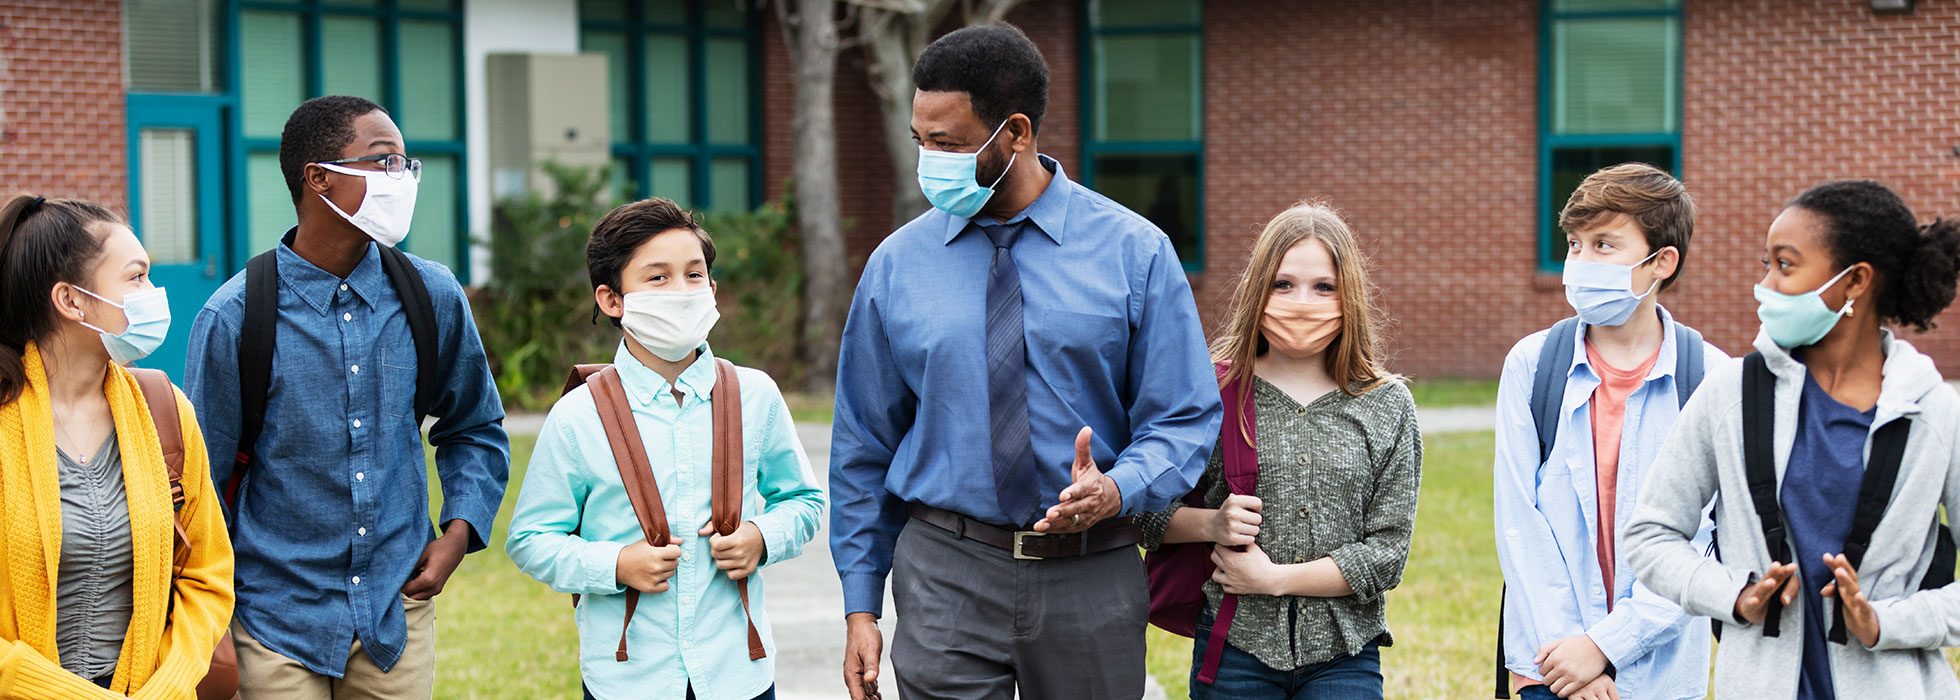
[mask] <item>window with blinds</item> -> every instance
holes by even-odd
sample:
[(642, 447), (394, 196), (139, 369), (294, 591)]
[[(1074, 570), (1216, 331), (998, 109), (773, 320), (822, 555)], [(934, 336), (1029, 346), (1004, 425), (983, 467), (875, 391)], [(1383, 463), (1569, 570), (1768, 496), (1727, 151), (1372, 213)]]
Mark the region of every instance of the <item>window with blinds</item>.
[(144, 128), (139, 131), (139, 172), (142, 239), (154, 265), (196, 263), (202, 258), (198, 243), (197, 219), (196, 134), (192, 129), (172, 128)]
[(217, 34), (216, 0), (126, 0), (123, 4), (125, 83), (128, 90), (134, 92), (192, 93), (212, 93), (220, 90)]

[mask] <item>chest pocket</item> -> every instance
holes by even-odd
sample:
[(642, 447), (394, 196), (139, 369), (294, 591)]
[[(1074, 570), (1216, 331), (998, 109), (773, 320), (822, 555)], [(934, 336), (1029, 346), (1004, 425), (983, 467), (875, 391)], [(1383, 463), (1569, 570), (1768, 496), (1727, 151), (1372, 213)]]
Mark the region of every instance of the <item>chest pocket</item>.
[[(1122, 317), (1050, 309), (1042, 312), (1039, 322), (1027, 329), (1027, 337), (1030, 363), (1043, 370), (1043, 375), (1061, 386), (1076, 387), (1102, 385), (1120, 386), (1125, 370), (1130, 332), (1127, 319)], [(1105, 377), (1104, 363), (1110, 367)]]
[(378, 393), (382, 410), (385, 415), (396, 418), (413, 418), (414, 394), (418, 377), (417, 356), (414, 342), (405, 322), (396, 319), (386, 324), (378, 335), (376, 344), (382, 372), (382, 385)]

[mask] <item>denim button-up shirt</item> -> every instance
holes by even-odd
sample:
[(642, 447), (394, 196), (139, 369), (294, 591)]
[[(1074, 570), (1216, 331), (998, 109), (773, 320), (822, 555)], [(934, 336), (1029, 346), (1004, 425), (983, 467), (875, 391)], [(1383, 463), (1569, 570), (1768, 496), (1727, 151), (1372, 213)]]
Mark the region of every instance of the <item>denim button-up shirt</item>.
[[(406, 626), (400, 591), (435, 532), (431, 527), (423, 441), (414, 406), (417, 371), (441, 372), (440, 389), (430, 410), (437, 419), (429, 432), (444, 498), (439, 521), (465, 520), (472, 530), (468, 551), (483, 549), (502, 499), (509, 468), (508, 437), (500, 424), (505, 414), (462, 288), (445, 266), (410, 256), (430, 291), (437, 322), (437, 367), (420, 369), (401, 301), (384, 273), (374, 244), (345, 280), (314, 266), (282, 243), (276, 250), (279, 272), (277, 329), (264, 428), (231, 515), (237, 586), (235, 618), (258, 642), (322, 675), (342, 677), (355, 638), (380, 669), (390, 670), (405, 651)], [(236, 467), (241, 410), (237, 355), (243, 311), (244, 273), (225, 282), (200, 312), (192, 329), (184, 384), (205, 434), (214, 481), (223, 485)]]
[[(1541, 644), (1583, 634), (1590, 637), (1616, 669), (1619, 694), (1629, 700), (1701, 698), (1706, 695), (1711, 638), (1705, 619), (1694, 618), (1635, 579), (1623, 547), (1616, 550), (1615, 582), (1603, 582), (1595, 543), (1600, 536), (1618, 537), (1631, 519), (1645, 479), (1681, 409), (1676, 391), (1676, 338), (1670, 313), (1660, 310), (1666, 334), (1654, 366), (1642, 385), (1628, 397), (1622, 432), (1613, 533), (1599, 533), (1596, 471), (1590, 407), (1601, 376), (1590, 366), (1584, 344), (1590, 327), (1582, 325), (1574, 340), (1573, 366), (1559, 374), (1567, 383), (1559, 426), (1548, 459), (1542, 466), (1530, 400), (1538, 360), (1549, 333), (1541, 331), (1522, 340), (1509, 352), (1500, 381), (1495, 439), (1494, 508), (1497, 548), (1507, 589), (1503, 613), (1505, 663), (1510, 670), (1531, 679), (1541, 678), (1533, 659)], [(1729, 358), (1714, 345), (1704, 343), (1705, 367), (1714, 368)], [(1705, 516), (1694, 546), (1706, 552), (1714, 525)], [(1609, 613), (1607, 592), (1610, 583), (1614, 604)]]
[[(576, 610), (581, 676), (595, 697), (682, 700), (691, 691), (699, 698), (752, 698), (771, 687), (776, 650), (764, 604), (765, 586), (760, 570), (749, 577), (750, 613), (769, 655), (750, 661), (742, 601), (734, 581), (716, 567), (706, 538), (697, 534), (711, 515), (714, 357), (706, 351), (671, 384), (633, 357), (622, 343), (614, 358), (674, 540), (684, 551), (667, 592), (641, 595), (628, 631), (629, 660), (617, 661), (615, 654), (625, 620), (625, 587), (617, 581), (617, 561), (622, 548), (645, 537), (621, 478), (589, 388), (579, 387), (558, 401), (546, 417), (510, 523), (507, 551), (520, 570), (560, 592), (583, 595)], [(743, 518), (756, 525), (764, 542), (764, 566), (797, 557), (820, 526), (827, 502), (798, 439), (787, 406), (774, 382), (763, 372), (739, 367), (744, 465)], [(677, 388), (684, 397), (678, 406), (672, 394)]]
[[(1217, 382), (1186, 276), (1168, 238), (1147, 219), (1069, 179), (1054, 159), (1039, 156), (1053, 177), (1047, 189), (1016, 219), (1032, 222), (1011, 250), (1022, 284), (1027, 355), (1027, 405), (1043, 508), (1054, 505), (1069, 482), (1075, 436), (1084, 425), (1093, 428), (1092, 456), (1120, 489), (1123, 516), (1162, 509), (1189, 492), (1204, 469), (1222, 418)], [(910, 501), (1009, 526), (999, 507), (991, 457), (984, 311), (993, 245), (970, 221), (933, 209), (891, 234), (870, 257), (855, 293), (840, 351), (830, 482), (834, 499), (832, 545), (848, 612), (881, 612), (884, 585)]]

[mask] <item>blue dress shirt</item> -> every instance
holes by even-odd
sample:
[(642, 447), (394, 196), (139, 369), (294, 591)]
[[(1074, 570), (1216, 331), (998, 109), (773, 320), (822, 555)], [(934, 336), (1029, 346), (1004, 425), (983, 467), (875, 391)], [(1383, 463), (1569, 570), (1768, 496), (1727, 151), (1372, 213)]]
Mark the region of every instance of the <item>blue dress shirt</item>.
[[(1167, 236), (1143, 217), (1069, 179), (1055, 160), (1039, 156), (1054, 179), (1033, 204), (1009, 221), (1032, 221), (1012, 251), (1023, 289), (1029, 413), (1044, 510), (1070, 482), (1075, 434), (1085, 425), (1095, 430), (1091, 453), (1122, 493), (1122, 515), (1163, 509), (1194, 487), (1217, 437), (1222, 413), (1216, 381), (1188, 281)], [(907, 519), (906, 502), (916, 502), (1010, 527), (997, 504), (990, 446), (984, 311), (992, 244), (970, 221), (933, 209), (891, 234), (871, 256), (858, 285), (842, 340), (831, 461), (832, 548), (849, 612), (879, 613), (896, 537)]]
[[(433, 540), (422, 434), (413, 414), (418, 360), (403, 308), (373, 245), (345, 280), (314, 266), (282, 243), (278, 248), (278, 322), (264, 428), (231, 516), (237, 598), (234, 617), (258, 642), (324, 676), (342, 677), (355, 638), (384, 672), (392, 668), (405, 650), (406, 622), (400, 593), (426, 545)], [(437, 321), (437, 368), (443, 375), (430, 414), (438, 418), (429, 432), (444, 498), (439, 521), (465, 520), (472, 530), (468, 550), (483, 549), (501, 503), (509, 468), (508, 438), (501, 424), (505, 414), (462, 288), (446, 266), (410, 256), (429, 289)], [(237, 358), (245, 282), (242, 272), (223, 284), (198, 315), (190, 338), (184, 386), (203, 427), (215, 483), (226, 483), (236, 465), (241, 408)]]

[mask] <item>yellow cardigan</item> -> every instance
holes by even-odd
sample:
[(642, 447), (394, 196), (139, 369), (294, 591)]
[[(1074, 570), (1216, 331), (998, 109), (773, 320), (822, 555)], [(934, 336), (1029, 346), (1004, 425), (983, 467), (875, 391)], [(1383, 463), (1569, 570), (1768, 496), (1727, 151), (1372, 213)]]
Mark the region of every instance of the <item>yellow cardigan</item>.
[(60, 667), (56, 642), (55, 590), (60, 558), (61, 509), (51, 407), (44, 367), (38, 349), (30, 342), (23, 353), (28, 384), (19, 399), (0, 408), (0, 530), (0, 559), (7, 567), (0, 579), (0, 698), (162, 698), (194, 700), (196, 683), (205, 675), (213, 648), (227, 630), (234, 601), (232, 548), (209, 473), (208, 456), (190, 403), (179, 391), (176, 402), (183, 431), (185, 504), (181, 513), (190, 547), (184, 568), (172, 581), (174, 529), (167, 469), (152, 418), (133, 375), (113, 364), (104, 384), (120, 447), (134, 551), (133, 613), (109, 691)]

